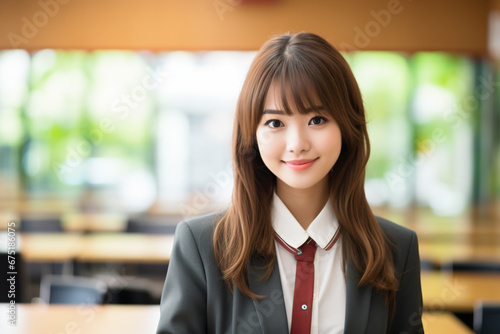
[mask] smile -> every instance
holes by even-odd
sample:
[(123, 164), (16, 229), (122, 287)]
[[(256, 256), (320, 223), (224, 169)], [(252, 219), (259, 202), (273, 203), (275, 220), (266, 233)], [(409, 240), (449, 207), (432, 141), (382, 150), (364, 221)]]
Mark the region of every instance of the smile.
[(303, 170), (307, 169), (313, 165), (318, 158), (314, 159), (308, 159), (296, 160), (284, 161), (285, 164), (294, 170), (300, 171)]

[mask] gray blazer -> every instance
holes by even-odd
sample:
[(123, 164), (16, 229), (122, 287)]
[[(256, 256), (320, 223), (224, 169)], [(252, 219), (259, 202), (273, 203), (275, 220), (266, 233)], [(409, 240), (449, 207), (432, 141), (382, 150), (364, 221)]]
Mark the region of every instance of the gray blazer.
[[(261, 268), (266, 264), (258, 257), (252, 258), (248, 279), (250, 290), (259, 295), (266, 295), (264, 299), (254, 300), (243, 295), (235, 288), (232, 294), (221, 278), (222, 274), (215, 260), (212, 239), (215, 222), (219, 216), (212, 214), (178, 224), (173, 250), (166, 277), (160, 308), (161, 314), (157, 334), (196, 334), (200, 333), (221, 334), (245, 334), (249, 333), (272, 334), (285, 334), (289, 333), (279, 271), (277, 262), (269, 279), (264, 281), (258, 279), (265, 272)], [(420, 267), (417, 237), (414, 232), (384, 219), (377, 217), (378, 222), (394, 245), (393, 256), (396, 271), (401, 274), (399, 281), (399, 290), (396, 295), (396, 309), (394, 317), (390, 319), (388, 309), (381, 294), (370, 286), (358, 287), (359, 275), (353, 264), (347, 263), (345, 333), (424, 333), (421, 320), (422, 308), (422, 301), (420, 277)]]

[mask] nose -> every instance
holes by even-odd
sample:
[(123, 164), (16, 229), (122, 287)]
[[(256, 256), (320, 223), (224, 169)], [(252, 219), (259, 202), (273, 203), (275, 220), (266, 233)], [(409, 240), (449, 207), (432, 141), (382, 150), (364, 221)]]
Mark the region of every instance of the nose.
[(308, 151), (310, 148), (310, 142), (307, 130), (298, 126), (292, 126), (288, 128), (287, 135), (287, 151), (292, 152), (298, 154), (298, 153)]

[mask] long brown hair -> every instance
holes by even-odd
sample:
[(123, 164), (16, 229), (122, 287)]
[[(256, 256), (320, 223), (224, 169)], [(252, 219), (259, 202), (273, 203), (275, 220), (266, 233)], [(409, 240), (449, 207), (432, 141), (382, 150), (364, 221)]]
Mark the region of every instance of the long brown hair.
[(267, 264), (264, 280), (271, 274), (275, 258), (274, 235), (270, 215), (270, 207), (277, 179), (263, 163), (256, 142), (256, 131), (262, 115), (267, 94), (272, 83), (277, 82), (281, 88), (281, 102), (286, 112), (290, 114), (290, 100), (299, 112), (305, 112), (307, 106), (315, 105), (313, 97), (319, 99), (323, 107), (338, 123), (342, 136), (342, 147), (340, 155), (331, 172), (331, 202), (342, 232), (342, 249), (345, 262), (350, 260), (362, 275), (360, 285), (370, 284), (384, 293), (388, 304), (393, 304), (397, 283), (391, 252), (388, 243), (367, 202), (364, 191), (365, 167), (369, 156), (370, 148), (362, 99), (358, 85), (347, 62), (333, 46), (321, 37), (310, 33), (299, 33), (294, 35), (286, 34), (270, 39), (261, 47), (250, 68), (237, 103), (233, 137), (233, 150), (234, 188), (231, 206), (216, 226), (213, 240), (216, 259), (230, 290), (234, 284), (242, 293), (252, 298), (260, 298), (248, 288), (246, 276), (251, 256), (262, 256)]

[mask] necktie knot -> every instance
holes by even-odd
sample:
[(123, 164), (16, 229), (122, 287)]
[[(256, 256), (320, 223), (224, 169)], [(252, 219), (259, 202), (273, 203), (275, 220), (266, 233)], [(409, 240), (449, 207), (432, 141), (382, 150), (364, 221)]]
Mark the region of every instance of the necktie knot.
[(314, 262), (314, 258), (315, 254), (317, 248), (315, 243), (314, 240), (310, 239), (299, 248), (299, 251), (295, 256), (296, 261), (307, 262)]

